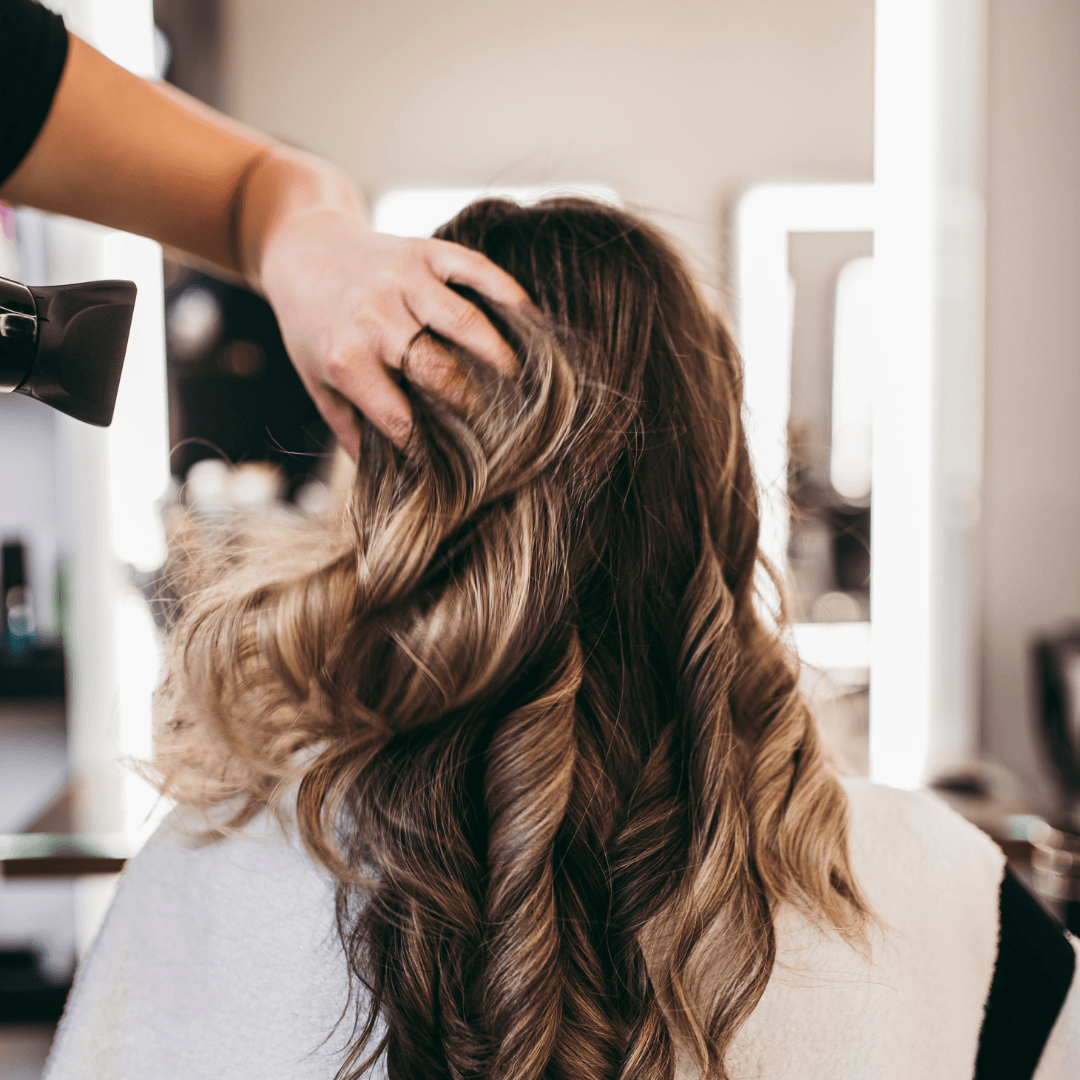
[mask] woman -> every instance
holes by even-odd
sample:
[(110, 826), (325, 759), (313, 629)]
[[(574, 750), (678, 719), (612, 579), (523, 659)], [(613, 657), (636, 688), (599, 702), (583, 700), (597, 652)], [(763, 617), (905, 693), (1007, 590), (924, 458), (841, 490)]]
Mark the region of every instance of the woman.
[(927, 797), (841, 782), (831, 772), (797, 683), (797, 664), (759, 600), (758, 503), (740, 418), (740, 366), (731, 340), (662, 236), (628, 214), (590, 202), (561, 199), (526, 208), (495, 200), (472, 205), (438, 235), (483, 253), (524, 285), (543, 318), (489, 305), (489, 316), (516, 350), (520, 372), (507, 378), (464, 352), (452, 403), (404, 379), (417, 424), (400, 454), (370, 425), (364, 432), (354, 492), (341, 522), (271, 534), (243, 522), (208, 539), (190, 522), (178, 532), (180, 603), (159, 703), (161, 788), (214, 823), (219, 837), (196, 849), (183, 836), (199, 824), (192, 811), (163, 829), (128, 870), (111, 914), (81, 973), (46, 1076), (353, 1077), (370, 1068), (395, 1078), (956, 1077), (984, 1076), (1018, 1051), (1043, 1080), (1064, 1075), (1078, 1017), (1069, 944), (1013, 897), (1009, 917), (1049, 942), (1042, 976), (1016, 961), (1010, 983), (1033, 1001), (1056, 976), (1059, 991), (1025, 1029), (989, 1030), (995, 1008), (1016, 1011), (996, 985), (1002, 856), (984, 836)]

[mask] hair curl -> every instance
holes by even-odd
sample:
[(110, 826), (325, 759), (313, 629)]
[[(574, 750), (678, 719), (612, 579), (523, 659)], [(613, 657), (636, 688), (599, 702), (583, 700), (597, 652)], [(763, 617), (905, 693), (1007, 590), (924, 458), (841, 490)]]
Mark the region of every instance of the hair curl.
[(189, 521), (175, 537), (182, 603), (159, 696), (158, 766), (164, 791), (202, 806), (238, 799), (230, 825), (239, 825), (297, 781), (296, 821), (308, 850), (338, 877), (338, 925), (351, 971), (365, 989), (343, 1076), (358, 1077), (384, 1051), (390, 1077), (513, 1080), (671, 1080), (679, 1046), (709, 1078), (723, 1079), (725, 1049), (762, 994), (775, 961), (774, 913), (788, 903), (856, 940), (865, 910), (847, 863), (845, 795), (826, 765), (790, 652), (757, 610), (758, 516), (755, 486), (741, 424), (741, 369), (730, 335), (701, 299), (679, 258), (659, 233), (627, 213), (583, 200), (551, 200), (527, 209), (501, 200), (474, 203), (438, 234), (483, 252), (526, 286), (544, 318), (487, 309), (520, 357), (520, 377), (506, 379), (464, 354), (469, 403), (452, 407), (405, 379), (417, 423), (402, 453), (367, 427), (351, 499), (340, 521), (255, 530), (249, 521), (210, 537)]

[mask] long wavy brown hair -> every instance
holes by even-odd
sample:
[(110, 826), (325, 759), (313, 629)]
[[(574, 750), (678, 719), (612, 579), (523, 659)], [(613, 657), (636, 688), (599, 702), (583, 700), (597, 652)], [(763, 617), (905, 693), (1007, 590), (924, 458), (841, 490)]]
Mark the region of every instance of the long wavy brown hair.
[(797, 664), (756, 598), (761, 565), (757, 497), (741, 421), (741, 368), (730, 334), (702, 300), (678, 255), (657, 231), (628, 213), (588, 201), (559, 198), (528, 207), (491, 199), (471, 205), (437, 234), (482, 252), (524, 284), (543, 318), (487, 308), (518, 354), (521, 374), (510, 379), (459, 353), (468, 389), (453, 406), (404, 377), (417, 422), (402, 452), (368, 426), (347, 510), (328, 524), (219, 525), (213, 535), (189, 519), (176, 533), (180, 604), (159, 699), (158, 764), (164, 790), (189, 803), (228, 803), (234, 827), (296, 787), (297, 828), (309, 851), (337, 877), (338, 923), (359, 1009), (341, 1076), (357, 1077), (384, 1053), (389, 1076), (403, 1080), (671, 1080), (679, 1049), (709, 1078), (725, 1078), (724, 1053), (763, 992), (775, 960), (775, 913), (786, 903), (857, 941), (865, 911), (847, 862), (845, 796), (828, 766), (797, 681)]

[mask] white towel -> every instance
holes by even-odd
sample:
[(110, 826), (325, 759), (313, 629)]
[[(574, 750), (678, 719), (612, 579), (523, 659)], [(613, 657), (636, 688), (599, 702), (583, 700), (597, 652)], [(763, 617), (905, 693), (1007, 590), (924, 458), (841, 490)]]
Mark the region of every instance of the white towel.
[[(100, 935), (81, 967), (43, 1080), (257, 1080), (331, 1080), (352, 1027), (337, 1022), (346, 1004), (347, 977), (333, 918), (333, 884), (274, 823), (263, 818), (235, 838), (192, 849), (182, 815), (171, 817), (127, 869)], [(728, 1063), (734, 1080), (970, 1080), (996, 955), (1002, 855), (987, 838), (935, 799), (858, 782), (848, 782), (854, 871), (884, 927), (864, 959), (833, 935), (818, 931), (789, 911), (777, 919), (778, 963), (759, 1006), (737, 1035)], [(1080, 1075), (1080, 997), (1075, 984), (1040, 1063), (1037, 1080), (1073, 1080)]]

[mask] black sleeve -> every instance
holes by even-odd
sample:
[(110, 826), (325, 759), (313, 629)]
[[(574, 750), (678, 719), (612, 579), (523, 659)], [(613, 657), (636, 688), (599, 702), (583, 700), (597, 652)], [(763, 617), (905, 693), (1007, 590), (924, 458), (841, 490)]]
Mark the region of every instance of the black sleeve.
[(1063, 930), (1013, 876), (1008, 870), (1002, 882), (1000, 897), (1000, 936), (997, 960), (980, 1035), (974, 1080), (1031, 1080), (1045, 1044), (1071, 986), (1075, 965), (1075, 953)]
[(32, 0), (0, 0), (0, 183), (4, 182), (23, 160), (44, 124), (63, 70), (67, 54), (68, 38), (62, 18)]

